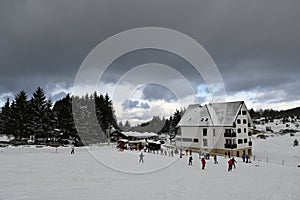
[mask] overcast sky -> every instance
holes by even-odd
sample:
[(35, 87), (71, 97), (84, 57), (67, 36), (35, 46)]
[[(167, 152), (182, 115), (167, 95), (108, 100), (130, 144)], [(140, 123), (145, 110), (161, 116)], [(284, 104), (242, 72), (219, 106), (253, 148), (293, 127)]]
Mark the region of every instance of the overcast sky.
[[(57, 100), (72, 90), (75, 77), (80, 65), (91, 50), (104, 40), (116, 34), (129, 29), (141, 27), (162, 27), (172, 29), (186, 34), (202, 45), (210, 55), (216, 64), (223, 78), (227, 101), (244, 100), (249, 108), (264, 108), (285, 109), (300, 106), (300, 66), (300, 1), (253, 0), (249, 1), (231, 0), (211, 1), (153, 0), (149, 1), (133, 0), (50, 0), (0, 0), (0, 105), (8, 98), (13, 99), (15, 94), (23, 88), (30, 95), (39, 86), (45, 89), (48, 97)], [(176, 95), (168, 88), (153, 84), (136, 87), (124, 84), (124, 93), (131, 93), (130, 98), (116, 99), (115, 106), (117, 116), (119, 120), (126, 120), (129, 115), (133, 124), (147, 119), (153, 114), (168, 115), (179, 106)], [(207, 90), (203, 87), (203, 80), (199, 77), (194, 77), (194, 72), (188, 62), (173, 54), (166, 52), (154, 50), (145, 50), (130, 53), (116, 60), (106, 74), (101, 92), (107, 92), (111, 95), (111, 89), (125, 72), (135, 66), (149, 62), (155, 62), (167, 65), (179, 71), (192, 82), (192, 86), (197, 93), (198, 103), (205, 103)], [(186, 104), (195, 102), (187, 95), (184, 100)], [(180, 82), (168, 77), (170, 83), (181, 85)], [(166, 74), (157, 74), (163, 78)]]

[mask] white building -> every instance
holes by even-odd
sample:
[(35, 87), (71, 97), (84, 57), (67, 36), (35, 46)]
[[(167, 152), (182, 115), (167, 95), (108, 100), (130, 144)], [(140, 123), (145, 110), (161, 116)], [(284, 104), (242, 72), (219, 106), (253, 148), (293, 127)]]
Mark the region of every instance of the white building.
[(242, 100), (237, 102), (211, 103), (202, 106), (198, 104), (189, 106), (178, 125), (179, 129), (176, 138), (176, 146), (179, 148), (187, 148), (195, 150), (222, 154), (240, 157), (243, 153), (250, 156), (252, 153), (252, 144), (251, 139), (253, 123), (246, 106)]

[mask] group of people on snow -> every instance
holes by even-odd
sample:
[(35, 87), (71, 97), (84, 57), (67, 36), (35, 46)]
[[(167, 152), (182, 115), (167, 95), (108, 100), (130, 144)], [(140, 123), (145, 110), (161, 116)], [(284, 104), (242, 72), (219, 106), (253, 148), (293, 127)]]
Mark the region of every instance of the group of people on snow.
[(250, 162), (249, 158), (250, 159), (248, 155), (243, 154), (242, 157), (243, 162), (249, 163)]
[[(204, 157), (201, 158), (202, 170), (204, 170), (205, 169), (206, 161)], [(189, 160), (188, 165), (192, 165), (193, 158), (191, 154), (189, 157)]]
[(228, 172), (232, 171), (233, 166), (235, 168), (236, 168), (235, 163), (237, 163), (237, 162), (233, 156), (232, 158), (228, 160)]
[[(193, 163), (192, 150), (185, 150), (185, 154), (182, 153), (182, 149), (180, 149), (180, 158), (185, 155), (188, 156), (188, 165), (193, 165)], [(206, 159), (209, 159), (210, 155), (209, 154), (203, 155), (199, 154), (200, 163), (201, 163), (202, 170), (204, 170), (206, 165)], [(228, 172), (231, 172), (233, 168), (234, 170), (236, 167), (236, 165), (235, 165), (237, 162), (234, 157), (231, 157), (228, 161)], [(248, 163), (250, 163), (250, 156), (243, 154), (242, 157), (242, 161)], [(139, 155), (139, 163), (144, 163), (144, 156), (145, 156), (142, 151)], [(218, 159), (217, 154), (214, 154), (213, 158), (214, 160), (214, 164), (218, 164)], [(161, 155), (167, 155), (166, 151), (161, 150)], [(175, 151), (176, 153), (176, 150)], [(225, 157), (226, 159), (226, 156)]]

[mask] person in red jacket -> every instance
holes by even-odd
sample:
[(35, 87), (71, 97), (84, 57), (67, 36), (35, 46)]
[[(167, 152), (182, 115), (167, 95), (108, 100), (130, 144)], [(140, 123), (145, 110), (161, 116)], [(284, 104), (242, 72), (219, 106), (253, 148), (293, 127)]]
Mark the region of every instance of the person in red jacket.
[(202, 166), (202, 170), (204, 170), (206, 162), (203, 156), (201, 160)]
[(231, 171), (232, 171), (232, 167), (233, 163), (232, 159), (229, 159), (228, 164), (228, 172)]

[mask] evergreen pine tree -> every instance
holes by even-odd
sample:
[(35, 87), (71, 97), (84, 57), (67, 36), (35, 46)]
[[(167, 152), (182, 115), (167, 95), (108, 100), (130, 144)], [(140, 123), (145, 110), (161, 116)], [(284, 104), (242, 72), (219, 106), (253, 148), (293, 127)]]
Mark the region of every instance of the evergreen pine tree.
[(128, 120), (127, 120), (124, 125), (124, 129), (123, 127), (124, 131), (128, 131), (131, 127), (131, 126)]
[(53, 110), (58, 122), (58, 128), (63, 134), (62, 138), (77, 137), (78, 137), (77, 131), (75, 127), (72, 111), (72, 100), (69, 94), (67, 94), (67, 96), (60, 100), (56, 102), (53, 108)]
[(52, 103), (51, 99), (49, 99), (46, 101), (45, 114), (45, 119), (46, 119), (44, 123), (44, 127), (45, 133), (46, 138), (53, 137), (54, 133), (54, 132), (57, 128), (57, 119), (52, 109)]
[(38, 87), (34, 93), (32, 98), (29, 103), (30, 117), (30, 126), (27, 128), (30, 130), (31, 134), (35, 135), (36, 138), (45, 138), (48, 131), (46, 127), (49, 119), (47, 117), (46, 111), (47, 107), (46, 102), (47, 102), (45, 94), (42, 88)]
[(14, 136), (19, 139), (25, 138), (29, 138), (29, 131), (27, 127), (29, 126), (29, 113), (28, 106), (27, 95), (25, 91), (23, 90), (22, 89), (15, 97), (15, 104), (13, 101), (12, 108), (12, 117), (13, 123), (15, 127)]
[(184, 114), (184, 110), (179, 111), (179, 110), (176, 109), (175, 113), (173, 114), (172, 119), (170, 122), (170, 129), (169, 133), (170, 137), (170, 140), (174, 139), (177, 133), (178, 129), (177, 124), (178, 126), (179, 121), (180, 121), (183, 114)]
[(118, 129), (118, 127), (115, 115), (114, 116), (114, 112), (112, 102), (109, 97), (107, 93), (105, 96), (101, 95), (99, 96), (95, 95), (95, 99), (96, 113), (97, 117), (103, 132), (106, 133), (107, 130), (112, 127)]
[(5, 134), (9, 135), (13, 133), (11, 119), (11, 111), (10, 102), (8, 98), (4, 106), (2, 107), (1, 111), (0, 122), (1, 120), (0, 129), (0, 134)]

